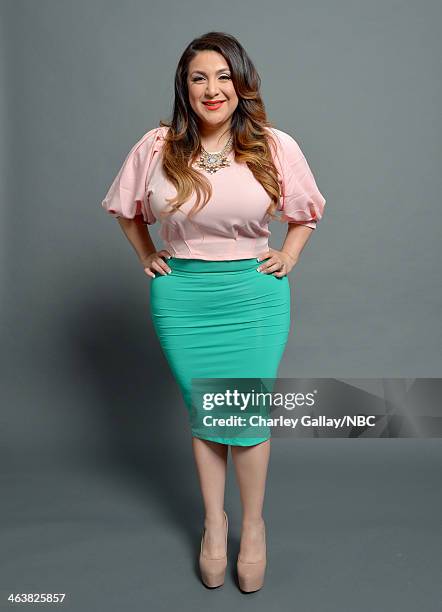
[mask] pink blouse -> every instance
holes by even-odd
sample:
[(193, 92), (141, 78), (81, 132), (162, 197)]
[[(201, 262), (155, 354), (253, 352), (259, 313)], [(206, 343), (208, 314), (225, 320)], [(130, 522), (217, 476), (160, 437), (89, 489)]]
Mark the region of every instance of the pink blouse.
[[(269, 249), (268, 239), (271, 234), (268, 228), (270, 216), (265, 212), (271, 201), (263, 187), (255, 178), (246, 163), (235, 163), (233, 150), (228, 157), (232, 163), (212, 174), (201, 170), (212, 184), (212, 197), (206, 205), (189, 219), (187, 215), (196, 201), (195, 194), (176, 212), (163, 218), (158, 214), (169, 206), (165, 199), (176, 195), (176, 190), (164, 174), (161, 161), (161, 150), (168, 127), (160, 126), (149, 131), (132, 147), (101, 204), (110, 215), (132, 219), (137, 214), (143, 215), (144, 224), (152, 225), (159, 219), (161, 226), (159, 234), (167, 250), (176, 258), (194, 258), (206, 260), (231, 260), (253, 258)], [(273, 159), (279, 174), (282, 194), (279, 207), (283, 221), (307, 226), (314, 229), (321, 218), (326, 201), (320, 192), (304, 155), (292, 136), (275, 128), (269, 128), (275, 137), (277, 152)]]

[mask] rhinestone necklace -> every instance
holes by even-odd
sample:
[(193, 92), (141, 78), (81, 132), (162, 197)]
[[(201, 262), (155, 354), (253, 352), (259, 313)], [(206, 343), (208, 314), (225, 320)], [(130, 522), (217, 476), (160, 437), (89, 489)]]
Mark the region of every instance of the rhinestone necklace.
[(205, 170), (211, 174), (226, 166), (230, 166), (230, 162), (227, 158), (233, 138), (231, 135), (229, 139), (224, 148), (219, 152), (207, 152), (201, 144), (202, 153), (198, 161), (197, 166)]

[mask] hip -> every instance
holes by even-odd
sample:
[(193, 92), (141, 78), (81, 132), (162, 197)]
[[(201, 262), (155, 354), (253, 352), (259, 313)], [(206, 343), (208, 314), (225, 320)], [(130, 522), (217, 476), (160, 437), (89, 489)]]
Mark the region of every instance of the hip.
[[(172, 273), (164, 275), (157, 273), (155, 277), (151, 279), (151, 305), (168, 298), (186, 303), (198, 301), (202, 308), (215, 304), (220, 308), (228, 301), (236, 301), (238, 308), (258, 305), (263, 301), (278, 302), (290, 300), (290, 286), (287, 276), (277, 277), (272, 274), (266, 274), (257, 270), (259, 264), (255, 258), (235, 260), (223, 260), (217, 261), (193, 259), (183, 259), (172, 257), (166, 261)], [(205, 302), (201, 301), (203, 295)]]

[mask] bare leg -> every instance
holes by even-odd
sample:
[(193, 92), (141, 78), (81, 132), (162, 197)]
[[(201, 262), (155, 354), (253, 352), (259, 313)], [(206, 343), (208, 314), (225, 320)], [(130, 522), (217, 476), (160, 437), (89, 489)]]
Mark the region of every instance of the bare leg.
[(225, 552), (225, 521), (223, 513), (228, 451), (228, 445), (201, 439), (192, 436), (192, 445), (205, 511), (205, 521), (206, 533), (204, 539), (204, 553), (210, 557), (222, 556)]
[(270, 439), (262, 443), (249, 447), (231, 446), (232, 458), (234, 463), (237, 480), (239, 485), (243, 514), (241, 534), (240, 555), (245, 562), (254, 562), (260, 560), (264, 555), (265, 531), (265, 526), (262, 514), (268, 465), (270, 456)]

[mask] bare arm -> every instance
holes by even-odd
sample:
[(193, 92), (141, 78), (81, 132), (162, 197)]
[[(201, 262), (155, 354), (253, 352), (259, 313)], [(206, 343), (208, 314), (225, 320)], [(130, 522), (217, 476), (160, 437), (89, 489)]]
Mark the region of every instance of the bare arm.
[(170, 253), (166, 250), (157, 251), (150, 235), (149, 231), (144, 223), (141, 215), (136, 215), (133, 219), (129, 219), (122, 217), (118, 217), (117, 220), (123, 232), (133, 248), (144, 270), (148, 276), (154, 277), (156, 272), (163, 274), (169, 273), (170, 268), (160, 256), (171, 257)]
[(287, 234), (282, 247), (281, 251), (289, 256), (295, 263), (299, 258), (301, 253), (311, 236), (314, 230), (311, 228), (306, 226), (293, 223), (288, 223)]
[(143, 222), (141, 215), (137, 215), (133, 219), (129, 219), (122, 217), (118, 217), (117, 220), (123, 232), (135, 251), (140, 262), (146, 257), (156, 251), (155, 246), (147, 229)]
[(314, 230), (310, 227), (293, 223), (288, 223), (287, 233), (282, 247), (280, 251), (271, 248), (266, 252), (260, 254), (257, 261), (267, 260), (258, 267), (259, 271), (267, 274), (270, 273), (278, 277), (286, 276), (296, 264), (299, 259), (301, 253)]

